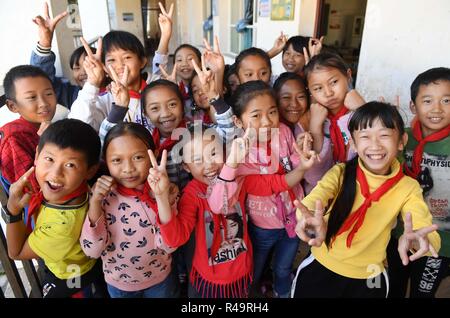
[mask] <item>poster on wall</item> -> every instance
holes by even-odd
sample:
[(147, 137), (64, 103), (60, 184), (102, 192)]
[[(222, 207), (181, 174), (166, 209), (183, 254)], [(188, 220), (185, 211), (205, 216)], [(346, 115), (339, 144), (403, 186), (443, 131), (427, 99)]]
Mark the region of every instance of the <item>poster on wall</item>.
[(260, 0), (259, 3), (259, 17), (269, 17), (270, 13), (270, 1), (268, 0)]
[(294, 20), (295, 6), (295, 0), (271, 0), (271, 20), (285, 21), (286, 20)]

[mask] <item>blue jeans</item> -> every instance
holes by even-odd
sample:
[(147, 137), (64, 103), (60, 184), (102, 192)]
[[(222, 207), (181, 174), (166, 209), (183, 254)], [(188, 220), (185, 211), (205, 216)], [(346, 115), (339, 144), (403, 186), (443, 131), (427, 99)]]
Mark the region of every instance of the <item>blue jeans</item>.
[(272, 267), (273, 265), (274, 285), (274, 289), (279, 297), (288, 297), (290, 292), (292, 282), (291, 275), (293, 262), (297, 253), (299, 242), (298, 237), (290, 238), (285, 229), (265, 229), (258, 227), (251, 223), (249, 225), (249, 232), (252, 242), (254, 257), (254, 269), (253, 284), (254, 286), (258, 284), (264, 269), (264, 266), (271, 250), (274, 249)]
[(179, 287), (178, 280), (176, 276), (175, 271), (172, 271), (165, 280), (158, 284), (143, 290), (137, 291), (124, 291), (117, 288), (109, 284), (107, 284), (108, 291), (111, 298), (179, 298)]

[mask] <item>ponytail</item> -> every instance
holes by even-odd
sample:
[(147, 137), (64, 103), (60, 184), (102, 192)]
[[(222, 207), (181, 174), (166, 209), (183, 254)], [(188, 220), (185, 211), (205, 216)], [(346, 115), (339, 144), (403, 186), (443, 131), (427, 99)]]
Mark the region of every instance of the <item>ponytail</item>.
[(345, 166), (343, 180), (340, 191), (330, 212), (325, 242), (328, 248), (331, 248), (331, 243), (338, 232), (351, 212), (356, 194), (356, 174), (358, 162), (358, 156), (345, 163)]

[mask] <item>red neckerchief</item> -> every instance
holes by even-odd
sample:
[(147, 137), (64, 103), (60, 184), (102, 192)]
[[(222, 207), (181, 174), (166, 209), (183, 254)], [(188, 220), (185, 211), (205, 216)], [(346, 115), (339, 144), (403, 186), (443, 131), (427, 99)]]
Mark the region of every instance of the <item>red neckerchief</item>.
[[(271, 141), (270, 140), (267, 144), (267, 156), (269, 157), (269, 161), (267, 164), (263, 163), (259, 160), (259, 150), (258, 148), (257, 155), (257, 161), (259, 165), (270, 167), (272, 162), (271, 143)], [(278, 165), (278, 169), (276, 173), (276, 174), (280, 175), (284, 175), (288, 173), (290, 171), (285, 171), (283, 167), (279, 162)], [(292, 189), (291, 187), (288, 191), (292, 204), (296, 198), (295, 194)]]
[(137, 92), (133, 90), (129, 90), (129, 94), (130, 98), (139, 99), (141, 98), (141, 93), (145, 88), (147, 85), (146, 81), (145, 80), (141, 80), (141, 84), (139, 92)]
[(333, 158), (335, 162), (345, 162), (347, 157), (344, 139), (343, 138), (342, 133), (337, 123), (337, 121), (349, 111), (345, 106), (342, 106), (336, 115), (332, 115), (329, 111), (328, 118), (330, 121), (330, 135), (333, 146)]
[[(175, 140), (170, 138), (173, 136), (167, 137), (161, 145), (160, 143), (161, 135), (159, 129), (155, 127), (153, 130), (152, 135), (156, 150), (158, 155), (156, 156), (158, 157), (162, 154), (163, 150), (167, 150), (167, 152), (171, 152), (170, 151), (173, 147), (179, 140)], [(186, 128), (187, 123), (185, 119), (182, 119), (179, 124), (177, 128)]]
[(349, 230), (353, 226), (347, 237), (346, 245), (349, 249), (351, 246), (352, 240), (359, 229), (362, 225), (365, 218), (366, 213), (372, 202), (376, 202), (388, 191), (398, 182), (401, 180), (404, 175), (402, 169), (400, 168), (397, 174), (393, 177), (387, 180), (379, 187), (375, 191), (371, 193), (370, 192), (369, 186), (365, 175), (359, 164), (357, 166), (357, 180), (360, 186), (361, 192), (365, 199), (361, 206), (347, 218), (337, 234), (337, 236)]
[(139, 199), (141, 201), (145, 203), (146, 203), (156, 214), (158, 210), (157, 205), (155, 199), (150, 196), (151, 189), (147, 181), (146, 180), (143, 190), (133, 189), (125, 187), (119, 184), (117, 186), (117, 190), (120, 194), (124, 196), (135, 197)]
[(449, 136), (450, 134), (450, 125), (443, 129), (428, 136), (424, 138), (422, 132), (420, 121), (416, 121), (413, 125), (412, 132), (414, 137), (418, 142), (418, 144), (414, 150), (412, 159), (411, 168), (409, 168), (405, 161), (404, 168), (407, 175), (412, 177), (416, 180), (421, 171), (421, 163), (425, 145), (429, 142), (433, 142), (441, 140)]
[[(31, 217), (39, 211), (41, 205), (44, 200), (43, 192), (39, 191), (32, 194), (30, 201), (29, 206), (26, 225), (27, 225), (27, 229), (31, 232), (32, 231), (31, 224)], [(71, 193), (60, 199), (65, 202), (79, 197), (86, 194), (89, 189), (87, 183), (83, 182), (78, 188)]]
[(188, 91), (186, 90), (186, 86), (183, 81), (180, 81), (179, 86), (178, 84), (179, 88), (179, 89), (183, 98), (183, 100), (189, 100), (191, 98)]

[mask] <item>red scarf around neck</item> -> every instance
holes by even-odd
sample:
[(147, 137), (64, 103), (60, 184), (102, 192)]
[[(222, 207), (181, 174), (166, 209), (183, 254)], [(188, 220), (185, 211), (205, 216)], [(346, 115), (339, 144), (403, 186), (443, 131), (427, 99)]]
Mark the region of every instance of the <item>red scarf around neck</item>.
[(147, 181), (146, 180), (143, 190), (133, 189), (125, 187), (119, 184), (117, 186), (117, 190), (120, 194), (124, 196), (135, 197), (139, 199), (141, 201), (145, 203), (146, 203), (156, 214), (158, 210), (157, 205), (155, 199), (150, 196), (151, 189)]
[(353, 227), (347, 237), (346, 245), (349, 249), (351, 247), (352, 241), (357, 232), (362, 225), (367, 211), (371, 206), (372, 202), (376, 202), (388, 191), (398, 182), (401, 180), (404, 175), (401, 168), (395, 176), (387, 180), (379, 187), (375, 191), (371, 193), (370, 192), (369, 186), (365, 175), (359, 164), (357, 166), (357, 180), (360, 186), (361, 192), (365, 199), (362, 205), (346, 219), (344, 223), (336, 235), (339, 235), (349, 230), (353, 225)]
[(345, 143), (343, 138), (342, 133), (337, 123), (338, 120), (343, 116), (348, 113), (349, 110), (343, 105), (338, 112), (338, 113), (334, 115), (329, 112), (328, 117), (330, 121), (330, 135), (333, 146), (333, 158), (335, 162), (346, 162), (347, 155), (346, 150)]
[[(39, 211), (41, 205), (44, 200), (43, 192), (39, 191), (32, 194), (30, 201), (29, 206), (26, 225), (29, 232), (32, 232), (31, 217)], [(73, 192), (62, 198), (61, 197), (61, 201), (67, 202), (86, 194), (89, 189), (87, 184), (88, 183), (84, 182)]]
[(180, 81), (179, 84), (179, 89), (181, 94), (183, 98), (183, 100), (189, 100), (191, 98), (187, 89), (186, 90), (186, 86), (183, 81)]
[(147, 85), (146, 81), (145, 80), (141, 80), (141, 84), (139, 92), (137, 92), (133, 90), (129, 90), (129, 94), (130, 98), (139, 99), (141, 98), (141, 93), (145, 88)]
[(411, 178), (417, 179), (421, 171), (421, 163), (425, 145), (429, 142), (434, 142), (442, 140), (450, 135), (450, 125), (443, 129), (428, 136), (424, 138), (422, 132), (420, 121), (416, 121), (413, 125), (412, 130), (413, 136), (418, 142), (418, 144), (414, 150), (412, 159), (411, 168), (409, 168), (405, 161), (404, 168), (407, 175), (413, 177)]
[[(158, 157), (162, 155), (163, 150), (167, 150), (167, 152), (170, 152), (173, 147), (179, 140), (177, 140), (171, 139), (172, 136), (166, 138), (162, 144), (160, 143), (161, 135), (159, 129), (155, 127), (152, 133), (153, 140), (156, 148), (157, 156)], [(185, 119), (182, 119), (179, 124), (177, 128), (186, 128), (187, 123)]]

